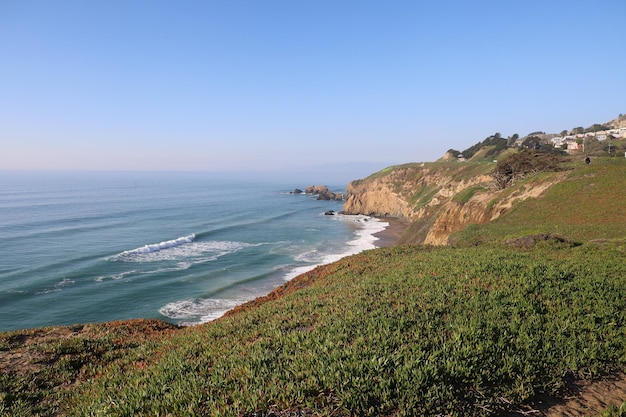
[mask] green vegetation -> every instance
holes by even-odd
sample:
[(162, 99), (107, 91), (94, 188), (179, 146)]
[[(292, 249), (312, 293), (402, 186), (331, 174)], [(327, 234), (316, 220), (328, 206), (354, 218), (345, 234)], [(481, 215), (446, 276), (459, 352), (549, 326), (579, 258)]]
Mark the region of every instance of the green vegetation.
[[(123, 322), (58, 329), (27, 330), (0, 334), (0, 365), (5, 372), (0, 373), (0, 416), (231, 416), (302, 415), (321, 416), (438, 415), (479, 416), (528, 410), (539, 396), (564, 397), (568, 392), (568, 381), (599, 378), (626, 370), (626, 210), (626, 160), (614, 158), (596, 159), (589, 165), (575, 161), (568, 171), (542, 173), (521, 178), (501, 194), (525, 192), (543, 181), (563, 177), (540, 198), (524, 200), (494, 222), (471, 226), (454, 235), (454, 247), (397, 246), (368, 251), (316, 269), (289, 282), (265, 298), (242, 307), (212, 324), (181, 329), (156, 321)], [(427, 163), (430, 174), (439, 170), (458, 173), (461, 177), (494, 168), (494, 164)], [(454, 198), (462, 203), (481, 190), (472, 186)], [(603, 416), (624, 416), (625, 405), (605, 409)], [(403, 166), (405, 176), (417, 178), (412, 166)], [(425, 190), (414, 202), (423, 203), (433, 190)]]
[(419, 187), (418, 192), (410, 199), (409, 203), (413, 208), (416, 211), (428, 204), (437, 193), (440, 189), (435, 185), (429, 185), (431, 186)]
[(428, 204), (433, 197), (438, 193), (439, 187), (434, 184), (423, 186), (424, 178), (430, 175), (444, 175), (453, 178), (458, 182), (464, 181), (468, 181), (480, 175), (488, 174), (494, 167), (493, 163), (475, 162), (468, 162), (464, 163), (452, 162), (433, 162), (435, 163), (415, 164), (409, 164), (396, 167), (396, 170), (384, 174), (380, 173), (376, 174), (378, 178), (389, 175), (393, 175), (394, 181), (394, 191), (398, 192), (409, 204), (414, 210), (418, 210)]
[(600, 141), (595, 138), (584, 138), (584, 144), (585, 154), (590, 156), (623, 158), (626, 151), (626, 140), (622, 139), (615, 139), (609, 138), (603, 141)]
[(585, 129), (584, 130), (585, 133), (589, 132), (593, 132), (604, 131), (611, 129), (608, 126), (600, 124), (593, 124), (593, 125)]
[(465, 204), (466, 203), (472, 198), (475, 193), (479, 191), (484, 190), (484, 187), (481, 185), (477, 185), (479, 186), (470, 187), (456, 194), (453, 198), (453, 200), (461, 204)]
[(610, 407), (602, 413), (601, 413), (599, 417), (625, 417), (626, 415), (626, 402), (625, 402), (620, 406), (612, 406)]
[(124, 362), (136, 360), (138, 352), (151, 347), (154, 340), (162, 341), (176, 327), (157, 320), (136, 320), (56, 328), (47, 328), (0, 333), (0, 366), (3, 370), (0, 374), (0, 416), (45, 416), (64, 415), (63, 413), (57, 414), (59, 403), (65, 394), (65, 390), (72, 388), (75, 381), (96, 377), (105, 365), (114, 362)]
[[(523, 252), (509, 249), (396, 247), (369, 251), (309, 273), (310, 286), (208, 325), (174, 332), (170, 337), (137, 346), (123, 356), (102, 361), (100, 366), (87, 366), (79, 375), (87, 377), (60, 402), (62, 414), (76, 416), (105, 415), (245, 415), (268, 410), (304, 410), (321, 415), (485, 415), (523, 403), (542, 393), (553, 395), (563, 394), (565, 376), (595, 377), (622, 368), (626, 363), (626, 265), (623, 261), (626, 245), (615, 243), (601, 247), (590, 245), (556, 250), (540, 249)], [(91, 349), (86, 343), (71, 343), (60, 349), (60, 355)], [(20, 406), (13, 415), (22, 415), (26, 403), (15, 400), (10, 407)], [(102, 346), (114, 347), (113, 340), (104, 338)]]
[[(596, 158), (589, 166), (581, 162), (575, 163), (570, 171), (539, 174), (544, 176), (544, 180), (557, 175), (566, 175), (565, 179), (550, 187), (542, 198), (530, 199), (517, 203), (506, 215), (484, 225), (473, 225), (453, 235), (452, 240), (459, 246), (492, 243), (501, 243), (508, 239), (539, 233), (550, 233), (563, 236), (578, 242), (586, 242), (596, 239), (621, 239), (626, 237), (626, 201), (626, 158)], [(514, 192), (524, 185), (531, 189), (537, 176), (527, 178), (505, 192)]]
[(416, 163), (410, 163), (408, 164), (392, 166), (387, 167), (377, 172), (370, 175), (366, 178), (363, 180), (358, 180), (352, 182), (357, 184), (363, 181), (367, 181), (386, 176), (387, 175), (395, 170), (396, 170), (402, 167), (410, 167), (417, 166), (420, 164)]
[(455, 157), (458, 157), (461, 153), (466, 160), (472, 159), (474, 160), (485, 159), (492, 159), (496, 157), (507, 149), (509, 144), (509, 140), (501, 137), (501, 133), (496, 133), (493, 135), (488, 137), (481, 142), (479, 142), (461, 152), (453, 149), (448, 150), (448, 152)]
[(524, 178), (530, 175), (535, 175), (542, 172), (551, 171), (559, 171), (564, 169), (565, 158), (561, 156), (549, 153), (539, 153), (531, 151), (522, 151), (507, 156), (498, 162), (492, 174), (497, 189), (504, 189), (516, 181)]
[(463, 155), (468, 159), (474, 156), (475, 153), (482, 148), (489, 147), (489, 150), (482, 156), (485, 158), (492, 158), (496, 156), (507, 148), (507, 140), (501, 137), (500, 133), (496, 133), (483, 141), (463, 151)]

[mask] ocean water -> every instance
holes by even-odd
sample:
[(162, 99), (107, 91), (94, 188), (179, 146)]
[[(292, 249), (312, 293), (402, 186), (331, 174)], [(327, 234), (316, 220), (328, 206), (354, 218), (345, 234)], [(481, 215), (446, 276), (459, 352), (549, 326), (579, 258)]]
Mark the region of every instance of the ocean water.
[[(376, 238), (372, 235), (384, 229), (387, 224), (364, 216), (325, 215), (326, 210), (342, 210), (342, 202), (318, 201), (310, 196), (290, 194), (292, 190), (314, 184), (229, 179), (228, 176), (203, 173), (101, 173), (0, 172), (0, 331), (37, 327), (136, 318), (159, 318), (173, 323), (189, 325), (210, 321), (239, 304), (265, 294), (286, 281), (316, 266), (374, 247)], [(332, 191), (343, 192), (346, 184), (328, 185)]]

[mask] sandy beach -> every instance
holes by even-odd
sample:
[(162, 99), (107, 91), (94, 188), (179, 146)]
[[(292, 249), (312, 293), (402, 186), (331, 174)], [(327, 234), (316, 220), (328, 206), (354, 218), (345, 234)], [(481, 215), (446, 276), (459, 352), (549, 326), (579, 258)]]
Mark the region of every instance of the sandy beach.
[(394, 217), (387, 217), (379, 219), (382, 221), (390, 224), (382, 231), (373, 235), (380, 239), (375, 242), (375, 247), (388, 247), (393, 245), (400, 239), (402, 235), (409, 225), (410, 223), (407, 219)]

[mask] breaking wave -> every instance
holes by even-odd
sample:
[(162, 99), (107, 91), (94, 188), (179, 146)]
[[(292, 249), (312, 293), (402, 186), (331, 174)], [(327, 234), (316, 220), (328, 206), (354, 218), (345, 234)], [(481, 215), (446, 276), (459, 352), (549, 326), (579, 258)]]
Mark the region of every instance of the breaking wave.
[[(186, 269), (191, 265), (190, 262), (194, 264), (206, 262), (215, 260), (221, 256), (233, 253), (250, 246), (257, 246), (248, 243), (233, 241), (211, 241), (201, 242), (195, 241), (195, 234), (182, 237), (175, 239), (154, 244), (147, 245), (131, 250), (125, 251), (117, 255), (108, 258), (109, 261), (116, 261), (142, 263), (151, 262), (171, 261), (178, 262), (174, 270)], [(182, 264), (187, 265), (187, 267), (180, 268)]]
[(190, 235), (154, 244), (150, 244), (128, 251), (121, 253), (120, 256), (130, 256), (140, 254), (144, 254), (151, 253), (178, 246), (193, 242), (195, 238), (195, 233)]
[(360, 215), (338, 215), (334, 218), (339, 221), (344, 221), (348, 223), (353, 223), (359, 226), (355, 233), (355, 238), (347, 242), (342, 251), (337, 253), (328, 253), (323, 250), (315, 249), (310, 250), (297, 255), (293, 258), (298, 262), (305, 262), (310, 264), (308, 265), (294, 267), (284, 275), (284, 279), (288, 281), (299, 275), (307, 272), (313, 269), (317, 266), (331, 263), (339, 260), (344, 257), (360, 253), (365, 250), (374, 249), (376, 246), (375, 242), (380, 239), (374, 235), (386, 229), (390, 223), (368, 216)]
[(246, 301), (245, 299), (236, 300), (232, 299), (216, 299), (194, 298), (170, 303), (159, 309), (160, 314), (168, 318), (183, 321), (179, 324), (186, 325), (192, 325), (211, 321), (220, 317), (229, 310)]

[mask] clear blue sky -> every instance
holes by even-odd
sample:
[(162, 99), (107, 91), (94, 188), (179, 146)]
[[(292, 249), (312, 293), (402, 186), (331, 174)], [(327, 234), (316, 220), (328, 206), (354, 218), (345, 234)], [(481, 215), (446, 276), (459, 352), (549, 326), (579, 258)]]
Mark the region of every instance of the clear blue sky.
[(494, 133), (523, 135), (538, 130), (552, 132), (609, 121), (626, 111), (626, 0), (433, 1), (306, 0), (138, 1), (127, 0), (59, 1), (1, 0), (0, 5), (0, 169), (163, 170), (292, 172), (325, 169), (357, 179), (387, 165), (438, 159), (448, 148), (464, 149)]

